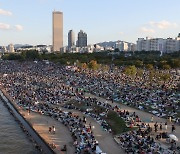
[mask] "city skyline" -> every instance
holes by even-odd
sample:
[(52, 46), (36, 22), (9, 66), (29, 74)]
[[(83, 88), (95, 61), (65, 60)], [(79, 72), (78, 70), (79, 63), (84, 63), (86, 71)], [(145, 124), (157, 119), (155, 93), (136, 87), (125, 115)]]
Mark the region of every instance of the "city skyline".
[(64, 37), (63, 35), (64, 45), (67, 45), (68, 39), (67, 35), (69, 30), (73, 29), (77, 39), (77, 34), (80, 29), (83, 29), (88, 35), (88, 44), (106, 41), (127, 40), (125, 41), (136, 43), (137, 38), (149, 36), (150, 37), (161, 38), (176, 37), (179, 32), (180, 20), (178, 13), (178, 7), (180, 2), (176, 0), (171, 1), (165, 0), (158, 0), (160, 1), (153, 0), (145, 3), (141, 0), (132, 2), (131, 0), (123, 1), (114, 0), (113, 3), (107, 0), (102, 2), (96, 1), (85, 2), (81, 0), (75, 1), (70, 0), (66, 1), (62, 0), (33, 0), (29, 2), (21, 0), (15, 1), (8, 0), (0, 2), (0, 35), (3, 37), (0, 41), (0, 45), (7, 45), (11, 43), (16, 44), (18, 43), (23, 44), (30, 44), (34, 45), (39, 44), (52, 44), (52, 14), (53, 10), (62, 11), (64, 15)]

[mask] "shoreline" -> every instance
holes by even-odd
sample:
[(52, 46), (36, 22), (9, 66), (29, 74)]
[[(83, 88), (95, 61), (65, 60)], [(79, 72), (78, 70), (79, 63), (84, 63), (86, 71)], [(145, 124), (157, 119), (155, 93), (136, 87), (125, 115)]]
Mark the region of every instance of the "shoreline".
[(40, 153), (55, 154), (55, 153), (50, 147), (47, 143), (32, 126), (24, 117), (20, 112), (17, 105), (12, 101), (6, 93), (4, 89), (1, 86), (0, 89), (0, 98), (5, 105), (8, 110), (10, 113), (15, 119), (22, 129), (29, 139), (35, 146), (35, 147)]
[[(27, 109), (24, 109), (16, 104), (9, 95), (4, 88), (0, 87), (0, 92), (2, 91), (15, 107), (23, 117), (29, 124), (51, 149), (54, 153), (60, 154), (62, 153), (61, 149), (66, 143), (68, 151), (64, 153), (69, 154), (75, 153), (75, 149), (74, 149), (72, 136), (70, 134), (69, 130), (60, 122), (48, 116), (44, 115), (40, 114), (42, 113), (32, 111), (29, 113), (28, 114)], [(49, 126), (50, 126), (53, 125), (56, 127), (56, 132), (55, 134), (51, 134), (48, 132)]]

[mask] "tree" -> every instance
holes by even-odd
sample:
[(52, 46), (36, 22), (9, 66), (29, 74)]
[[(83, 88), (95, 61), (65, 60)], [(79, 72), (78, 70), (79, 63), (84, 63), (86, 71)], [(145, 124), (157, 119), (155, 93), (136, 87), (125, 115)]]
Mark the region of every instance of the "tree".
[(124, 73), (127, 75), (131, 76), (135, 76), (137, 72), (137, 68), (133, 65), (131, 66), (129, 66), (125, 68)]
[(153, 70), (152, 69), (149, 73), (149, 80), (152, 80), (156, 75), (155, 71)]
[(102, 65), (101, 63), (101, 68), (105, 73), (105, 71), (109, 71), (110, 67), (107, 65)]
[(138, 69), (136, 75), (140, 77), (144, 76), (143, 75), (143, 69)]
[(73, 64), (76, 65), (77, 67), (81, 67), (82, 63), (78, 60), (75, 60), (77, 61)]
[(81, 66), (82, 69), (87, 69), (88, 67), (86, 63), (82, 63)]
[(31, 51), (26, 51), (21, 54), (25, 57), (25, 59), (29, 60), (33, 60), (40, 59), (40, 55), (39, 55), (38, 51), (34, 50), (29, 50)]
[(167, 82), (170, 78), (171, 77), (170, 74), (164, 73), (166, 74), (161, 73), (160, 75), (160, 79), (165, 82), (166, 80)]
[(146, 67), (148, 70), (153, 70), (153, 68), (154, 68), (152, 64), (147, 64)]
[(180, 59), (172, 59), (171, 62), (170, 62), (172, 67), (175, 68), (179, 68), (180, 66)]
[(159, 63), (159, 68), (163, 69), (163, 66), (166, 65), (167, 65), (167, 61), (163, 60), (162, 59)]
[(137, 60), (135, 62), (135, 66), (138, 67), (142, 67), (143, 65), (143, 61)]
[(90, 69), (96, 70), (98, 67), (97, 61), (93, 60), (91, 60), (88, 65)]
[(119, 48), (115, 48), (114, 52), (120, 52)]
[(162, 66), (164, 70), (165, 69), (168, 70), (166, 69), (171, 69), (170, 65), (166, 64), (165, 64)]
[(6, 54), (2, 56), (2, 59), (7, 60), (21, 60), (19, 61), (23, 60), (23, 56), (21, 54), (13, 53), (8, 53), (10, 54)]

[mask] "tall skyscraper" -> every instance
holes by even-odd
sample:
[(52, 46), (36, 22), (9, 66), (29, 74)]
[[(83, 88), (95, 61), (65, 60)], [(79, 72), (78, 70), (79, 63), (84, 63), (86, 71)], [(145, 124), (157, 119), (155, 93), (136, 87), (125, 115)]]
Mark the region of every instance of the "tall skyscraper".
[(63, 46), (63, 13), (58, 11), (54, 11), (53, 14), (53, 51), (60, 51), (60, 48), (64, 47)]
[(68, 48), (70, 48), (75, 45), (75, 34), (73, 30), (70, 30), (68, 34)]
[(87, 34), (81, 30), (80, 31), (78, 34), (77, 46), (80, 47), (86, 47), (87, 45)]

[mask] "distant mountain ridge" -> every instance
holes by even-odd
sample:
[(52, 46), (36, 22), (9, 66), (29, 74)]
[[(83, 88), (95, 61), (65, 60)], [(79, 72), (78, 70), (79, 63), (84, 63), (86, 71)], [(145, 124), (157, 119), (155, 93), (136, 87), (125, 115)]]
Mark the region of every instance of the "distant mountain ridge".
[(115, 45), (117, 41), (107, 41), (105, 42), (101, 42), (96, 44), (99, 45), (103, 47), (115, 47)]
[(15, 44), (14, 47), (15, 49), (23, 47), (33, 46), (32, 45), (26, 44)]

